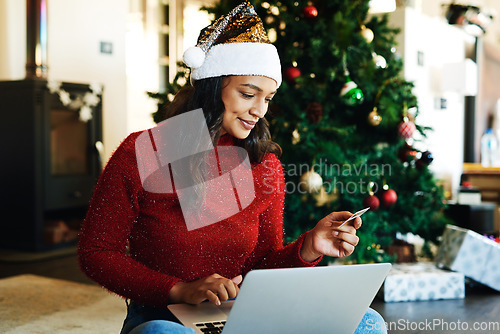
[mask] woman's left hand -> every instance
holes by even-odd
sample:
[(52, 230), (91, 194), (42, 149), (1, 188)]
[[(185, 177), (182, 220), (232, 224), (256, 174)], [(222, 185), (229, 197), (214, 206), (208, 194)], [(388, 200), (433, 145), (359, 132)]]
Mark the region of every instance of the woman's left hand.
[(301, 253), (302, 258), (308, 262), (312, 262), (322, 255), (334, 257), (344, 257), (352, 254), (360, 239), (356, 234), (356, 230), (360, 228), (362, 224), (362, 219), (358, 217), (339, 228), (338, 227), (353, 214), (344, 210), (343, 212), (333, 212), (319, 221), (315, 227), (310, 231), (307, 234), (302, 246)]

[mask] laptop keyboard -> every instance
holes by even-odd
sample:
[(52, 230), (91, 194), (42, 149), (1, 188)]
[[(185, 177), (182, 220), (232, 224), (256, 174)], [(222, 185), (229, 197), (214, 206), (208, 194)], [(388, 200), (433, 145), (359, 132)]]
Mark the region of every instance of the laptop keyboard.
[(223, 321), (214, 321), (216, 322), (201, 323), (197, 323), (195, 324), (196, 326), (201, 332), (206, 333), (221, 333), (225, 323), (227, 322)]

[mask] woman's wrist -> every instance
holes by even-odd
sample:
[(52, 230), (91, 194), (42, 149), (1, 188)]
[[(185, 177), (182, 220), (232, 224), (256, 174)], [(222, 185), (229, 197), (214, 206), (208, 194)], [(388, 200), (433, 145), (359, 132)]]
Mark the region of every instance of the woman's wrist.
[(308, 232), (305, 237), (301, 247), (300, 255), (303, 260), (307, 262), (315, 262), (318, 258), (322, 256), (324, 254), (315, 251), (312, 244), (312, 237), (311, 232)]
[(182, 303), (183, 303), (183, 290), (185, 283), (181, 281), (180, 281), (173, 285), (169, 292), (169, 303), (173, 304)]

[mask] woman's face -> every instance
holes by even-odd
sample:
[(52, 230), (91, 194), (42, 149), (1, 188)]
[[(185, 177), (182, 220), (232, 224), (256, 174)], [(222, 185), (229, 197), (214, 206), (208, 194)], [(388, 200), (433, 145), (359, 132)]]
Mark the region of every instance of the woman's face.
[(224, 79), (222, 91), (222, 98), (225, 108), (222, 126), (222, 134), (228, 133), (239, 139), (246, 139), (255, 125), (266, 114), (270, 100), (274, 97), (277, 87), (277, 83), (272, 79), (262, 76), (253, 76), (231, 76)]

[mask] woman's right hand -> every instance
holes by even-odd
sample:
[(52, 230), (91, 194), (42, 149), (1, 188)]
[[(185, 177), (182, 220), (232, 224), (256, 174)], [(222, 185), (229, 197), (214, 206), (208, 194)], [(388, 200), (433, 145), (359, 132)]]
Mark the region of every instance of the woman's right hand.
[(189, 283), (181, 282), (176, 283), (171, 289), (169, 295), (169, 303), (179, 303), (198, 304), (207, 299), (216, 305), (220, 305), (222, 301), (226, 301), (231, 298), (235, 298), (240, 290), (238, 286), (242, 281), (242, 276), (239, 275), (231, 279), (228, 279), (217, 274), (213, 274), (203, 278)]

